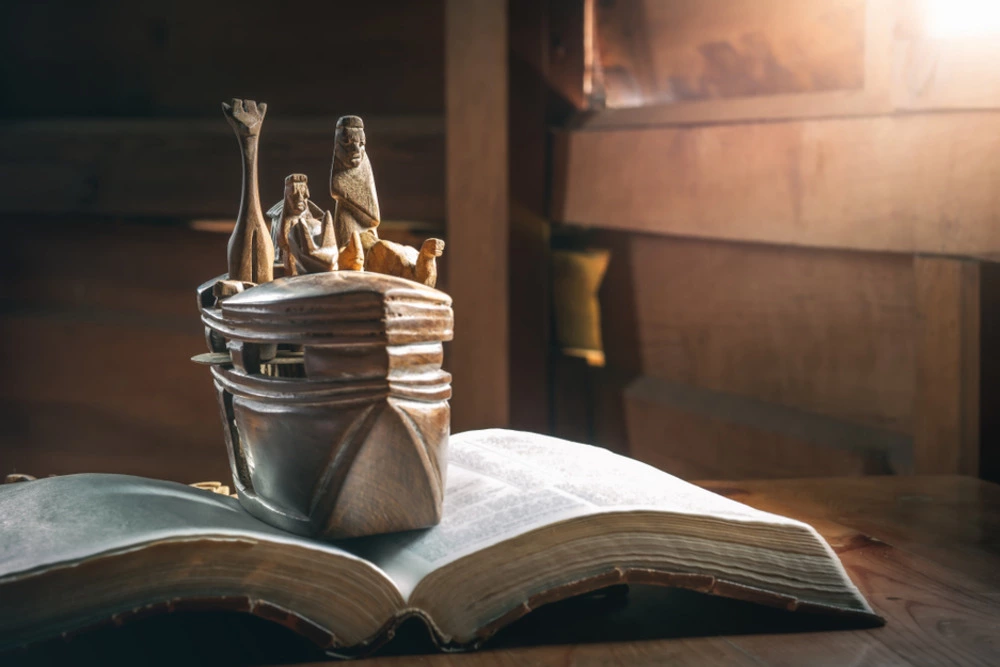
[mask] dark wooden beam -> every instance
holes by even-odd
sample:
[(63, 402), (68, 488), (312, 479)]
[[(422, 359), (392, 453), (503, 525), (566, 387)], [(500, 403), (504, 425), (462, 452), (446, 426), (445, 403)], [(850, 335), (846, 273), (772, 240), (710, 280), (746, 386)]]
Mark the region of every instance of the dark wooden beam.
[(506, 0), (446, 0), (446, 215), (448, 230), (449, 279), (455, 314), (455, 339), (451, 346), (450, 362), (454, 391), (452, 429), (456, 431), (507, 424), (510, 416), (508, 266), (509, 228), (508, 120), (508, 8)]

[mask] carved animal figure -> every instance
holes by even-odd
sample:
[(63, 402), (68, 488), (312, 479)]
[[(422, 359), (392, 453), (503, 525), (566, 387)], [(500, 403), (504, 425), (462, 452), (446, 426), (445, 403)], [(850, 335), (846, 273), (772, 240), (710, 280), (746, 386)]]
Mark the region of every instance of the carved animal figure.
[(419, 253), (415, 248), (384, 240), (379, 241), (369, 249), (365, 256), (365, 270), (406, 278), (433, 287), (436, 283), (437, 275), (436, 258), (442, 255), (445, 243), (439, 239), (427, 239), (422, 245)]

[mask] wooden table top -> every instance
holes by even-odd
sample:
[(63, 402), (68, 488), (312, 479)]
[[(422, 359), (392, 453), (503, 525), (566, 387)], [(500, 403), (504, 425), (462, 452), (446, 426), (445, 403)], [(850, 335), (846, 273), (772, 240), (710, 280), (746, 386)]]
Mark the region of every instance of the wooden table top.
[[(1000, 665), (1000, 486), (969, 478), (945, 476), (937, 477), (882, 477), (701, 483), (705, 487), (755, 507), (810, 522), (834, 546), (851, 577), (878, 613), (888, 620), (885, 628), (815, 632), (786, 618), (768, 618), (769, 609), (750, 612), (759, 622), (747, 621), (747, 610), (728, 601), (708, 604), (707, 618), (686, 619), (687, 613), (664, 620), (639, 592), (632, 592), (619, 608), (597, 614), (599, 625), (589, 625), (578, 610), (563, 608), (539, 621), (522, 623), (498, 639), (499, 648), (470, 653), (373, 657), (361, 663), (368, 665), (486, 666), (532, 664), (638, 664), (705, 665)], [(670, 636), (667, 624), (683, 626), (687, 636), (638, 640), (634, 637)], [(698, 626), (707, 622), (724, 636), (699, 636)], [(729, 629), (718, 618), (729, 615), (742, 619)], [(560, 645), (523, 646), (554, 638)], [(558, 627), (560, 614), (573, 628)], [(521, 621), (543, 613), (543, 608)]]

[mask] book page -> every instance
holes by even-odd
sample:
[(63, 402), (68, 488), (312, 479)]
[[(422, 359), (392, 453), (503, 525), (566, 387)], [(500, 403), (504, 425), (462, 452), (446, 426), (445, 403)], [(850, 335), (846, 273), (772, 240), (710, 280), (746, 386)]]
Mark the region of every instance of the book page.
[(786, 518), (768, 514), (705, 490), (636, 460), (615, 454), (603, 448), (569, 442), (556, 438), (523, 432), (495, 429), (462, 434), (452, 439), (454, 450), (451, 460), (482, 473), (519, 486), (543, 484), (573, 496), (595, 507), (622, 509), (650, 509), (692, 514), (709, 514), (735, 519), (792, 522)]
[(405, 597), (429, 572), (466, 555), (538, 527), (579, 516), (625, 510), (656, 510), (695, 515), (710, 515), (732, 520), (788, 524), (798, 522), (759, 511), (702, 489), (642, 463), (599, 448), (530, 433), (504, 430), (487, 430), (454, 435), (449, 442), (449, 464), (442, 522), (432, 529), (353, 540), (342, 546), (370, 560), (392, 577)]
[(404, 599), (389, 577), (370, 563), (333, 545), (287, 533), (255, 519), (233, 498), (171, 482), (114, 474), (79, 474), (0, 485), (0, 652), (13, 643), (54, 636), (124, 614), (197, 600), (206, 608), (230, 608), (232, 599), (256, 600), (304, 619), (349, 645), (366, 641), (377, 635), (404, 605)]

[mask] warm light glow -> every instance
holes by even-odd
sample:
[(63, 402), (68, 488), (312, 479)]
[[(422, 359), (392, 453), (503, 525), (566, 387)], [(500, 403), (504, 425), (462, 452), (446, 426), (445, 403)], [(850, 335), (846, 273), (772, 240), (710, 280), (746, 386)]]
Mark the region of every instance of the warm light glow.
[(977, 36), (1000, 32), (1000, 0), (923, 0), (925, 30), (931, 38), (953, 38)]

